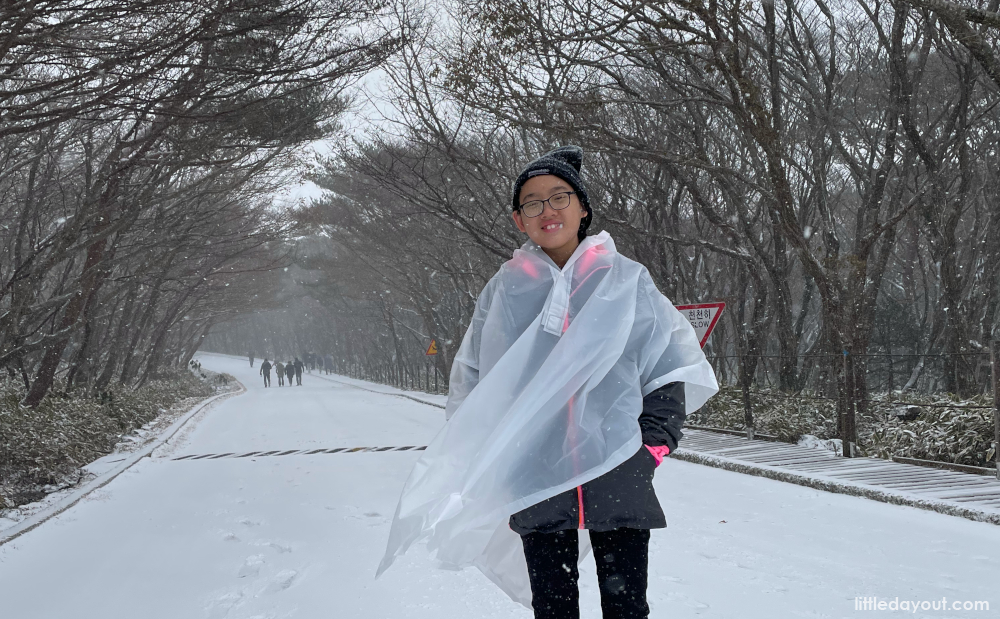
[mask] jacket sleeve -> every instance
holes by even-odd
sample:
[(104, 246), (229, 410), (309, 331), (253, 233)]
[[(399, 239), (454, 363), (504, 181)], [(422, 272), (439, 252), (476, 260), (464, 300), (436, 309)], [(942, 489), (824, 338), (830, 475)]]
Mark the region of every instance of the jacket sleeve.
[(672, 453), (677, 447), (679, 442), (683, 435), (682, 427), (686, 417), (685, 400), (685, 385), (681, 382), (674, 382), (663, 386), (647, 394), (643, 399), (643, 410), (638, 420), (642, 435), (642, 443), (649, 446), (668, 446)]

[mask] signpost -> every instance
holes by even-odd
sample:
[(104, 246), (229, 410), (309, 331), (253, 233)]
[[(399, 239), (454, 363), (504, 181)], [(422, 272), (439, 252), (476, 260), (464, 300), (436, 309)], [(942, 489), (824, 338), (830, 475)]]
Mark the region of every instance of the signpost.
[(712, 331), (716, 325), (726, 304), (723, 302), (682, 305), (675, 306), (689, 321), (694, 328), (703, 349)]
[[(436, 339), (432, 339), (425, 354), (427, 356), (436, 356), (438, 353), (438, 349)], [(430, 392), (430, 378), (431, 364), (428, 363), (425, 374), (426, 378), (426, 390)], [(434, 381), (435, 393), (437, 390), (437, 369), (435, 366), (434, 371)]]

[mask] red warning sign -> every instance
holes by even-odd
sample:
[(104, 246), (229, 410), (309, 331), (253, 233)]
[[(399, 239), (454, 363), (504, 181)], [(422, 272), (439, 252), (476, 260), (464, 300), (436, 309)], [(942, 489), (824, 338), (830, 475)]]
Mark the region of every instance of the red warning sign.
[(694, 328), (702, 348), (704, 347), (712, 331), (716, 325), (726, 304), (723, 302), (708, 303), (683, 305), (675, 306), (689, 321)]
[(425, 355), (429, 356), (438, 355), (438, 350), (436, 340), (432, 340), (425, 354)]

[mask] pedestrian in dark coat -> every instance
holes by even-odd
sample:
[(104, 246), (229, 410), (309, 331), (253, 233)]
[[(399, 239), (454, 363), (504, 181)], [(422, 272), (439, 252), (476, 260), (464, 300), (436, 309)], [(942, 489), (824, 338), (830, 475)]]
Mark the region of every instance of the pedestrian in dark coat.
[(302, 374), (304, 367), (302, 361), (296, 357), (294, 363), (294, 372), (297, 386), (301, 386), (301, 382)]
[(287, 378), (288, 386), (293, 386), (293, 381), (295, 374), (295, 368), (293, 362), (290, 361), (285, 364), (285, 370)]
[(263, 362), (260, 367), (260, 375), (263, 376), (265, 388), (270, 386), (270, 377), (271, 365), (265, 357)]

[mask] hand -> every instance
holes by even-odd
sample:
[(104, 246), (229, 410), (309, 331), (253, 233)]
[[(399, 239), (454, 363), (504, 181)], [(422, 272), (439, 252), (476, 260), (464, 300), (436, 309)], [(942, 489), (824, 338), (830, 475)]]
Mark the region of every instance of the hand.
[(662, 462), (664, 457), (670, 454), (670, 448), (667, 446), (655, 446), (643, 445), (653, 456), (656, 462), (657, 468)]

